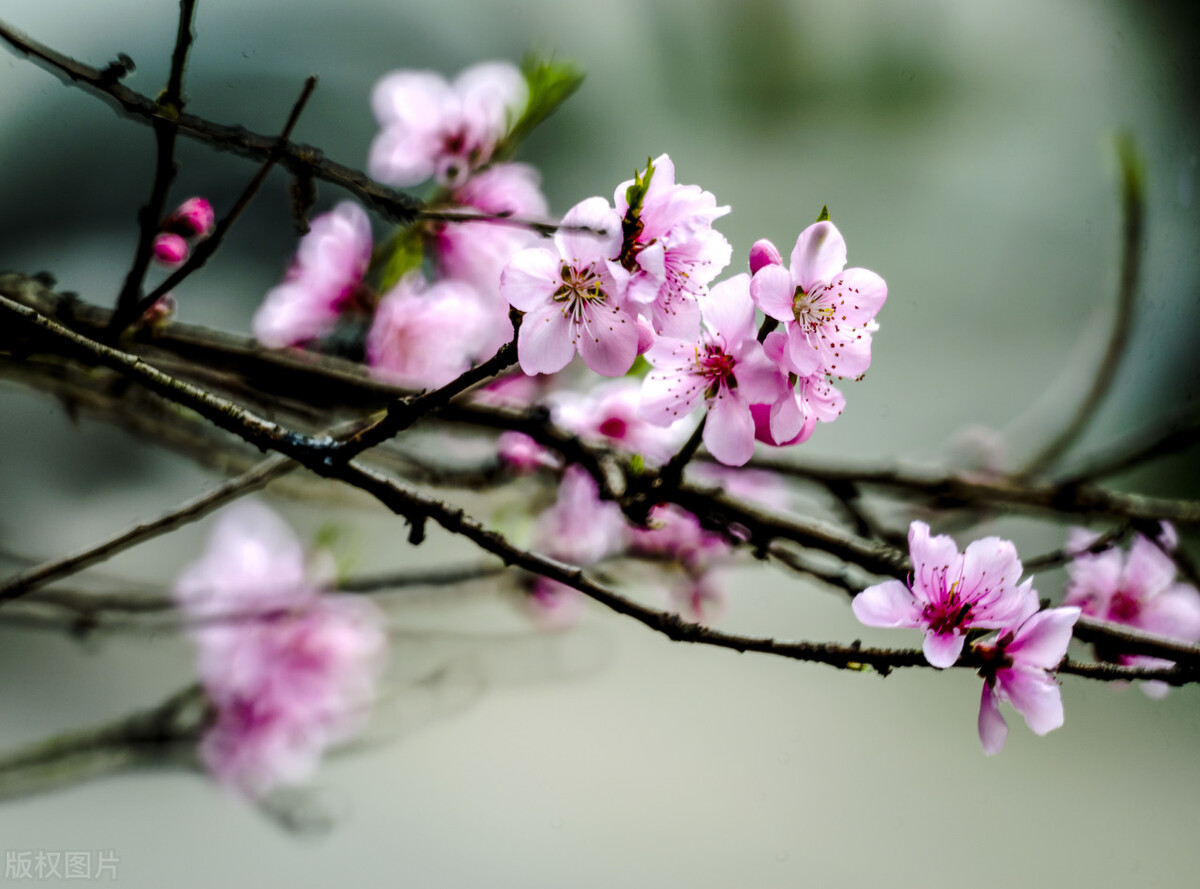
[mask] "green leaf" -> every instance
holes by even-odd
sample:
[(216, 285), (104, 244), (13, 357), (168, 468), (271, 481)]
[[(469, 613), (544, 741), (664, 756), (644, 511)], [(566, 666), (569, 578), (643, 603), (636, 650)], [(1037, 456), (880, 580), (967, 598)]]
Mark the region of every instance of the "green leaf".
[(524, 111), (511, 127), (507, 135), (493, 154), (493, 160), (503, 160), (512, 156), (520, 143), (538, 126), (558, 109), (582, 84), (585, 75), (572, 64), (541, 57), (531, 52), (522, 62), (521, 68), (529, 88), (529, 101)]
[(424, 257), (424, 244), (421, 232), (417, 226), (398, 230), (394, 236), (378, 248), (372, 260), (372, 267), (378, 270), (378, 292), (383, 293), (389, 290), (406, 274), (421, 267)]
[(827, 205), (823, 205), (822, 209), (816, 220), (816, 222), (830, 221), (830, 216)]

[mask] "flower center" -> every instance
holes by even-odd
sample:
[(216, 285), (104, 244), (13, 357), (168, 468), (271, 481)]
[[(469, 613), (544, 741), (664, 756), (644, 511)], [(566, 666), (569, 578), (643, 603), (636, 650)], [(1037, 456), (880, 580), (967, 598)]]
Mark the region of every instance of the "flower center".
[(965, 626), (970, 618), (974, 603), (960, 601), (957, 590), (960, 581), (955, 581), (945, 595), (938, 601), (927, 605), (922, 613), (931, 630), (940, 635), (948, 634)]
[(603, 302), (607, 297), (602, 280), (592, 266), (582, 269), (563, 263), (561, 268), (560, 276), (562, 283), (554, 292), (553, 298), (555, 302), (564, 304), (563, 310), (572, 312), (578, 317), (582, 312), (585, 305), (590, 302)]
[(806, 293), (800, 287), (796, 288), (793, 300), (793, 314), (796, 321), (805, 332), (811, 332), (826, 321), (833, 317), (835, 309), (832, 305), (820, 305), (820, 298), (830, 289), (830, 285), (821, 285)]
[(714, 398), (722, 385), (730, 389), (736, 388), (736, 380), (733, 375), (735, 360), (719, 346), (713, 343), (707, 343), (697, 350), (697, 374), (707, 381), (705, 392), (706, 398)]
[(1118, 591), (1112, 596), (1109, 606), (1109, 618), (1119, 623), (1134, 623), (1140, 615), (1141, 605), (1136, 598), (1123, 591)]

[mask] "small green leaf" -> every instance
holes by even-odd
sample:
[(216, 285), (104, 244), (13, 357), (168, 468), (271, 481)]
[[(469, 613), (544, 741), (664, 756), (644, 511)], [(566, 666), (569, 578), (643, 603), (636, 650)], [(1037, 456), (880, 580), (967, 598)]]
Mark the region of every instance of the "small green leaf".
[(631, 457), (629, 470), (632, 475), (639, 476), (643, 474), (645, 467), (643, 456), (639, 454), (635, 454)]
[(830, 221), (830, 216), (827, 205), (823, 205), (822, 209), (816, 220), (818, 222)]
[(559, 108), (582, 84), (585, 75), (572, 64), (540, 57), (535, 53), (529, 53), (522, 62), (521, 68), (529, 88), (529, 99), (524, 111), (512, 125), (507, 135), (493, 153), (493, 160), (505, 160), (512, 156), (521, 142), (539, 125)]
[(378, 269), (378, 292), (383, 293), (391, 289), (406, 274), (421, 267), (424, 257), (424, 243), (420, 230), (415, 225), (398, 231), (394, 236), (378, 248), (372, 260), (372, 269)]

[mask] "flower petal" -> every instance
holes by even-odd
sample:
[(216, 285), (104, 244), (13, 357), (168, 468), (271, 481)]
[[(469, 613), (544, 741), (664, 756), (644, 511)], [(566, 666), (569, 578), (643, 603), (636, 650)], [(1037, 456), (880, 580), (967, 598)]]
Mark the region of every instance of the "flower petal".
[(923, 650), (927, 660), (931, 665), (940, 669), (948, 668), (954, 665), (961, 655), (965, 641), (965, 637), (955, 632), (941, 633), (927, 630), (923, 643)]
[(914, 577), (913, 590), (928, 603), (941, 596), (939, 585), (946, 586), (945, 577), (955, 578), (959, 575), (962, 558), (953, 539), (945, 535), (930, 536), (930, 527), (922, 521), (914, 521), (910, 526), (908, 537)]
[[(703, 382), (695, 375), (683, 375), (673, 370), (655, 370), (648, 374), (644, 381), (638, 411), (640, 417), (655, 425), (668, 426), (691, 412), (703, 400)], [(663, 341), (661, 337), (655, 347)]]
[(725, 342), (727, 352), (734, 352), (743, 341), (754, 337), (754, 304), (750, 297), (749, 289), (750, 277), (743, 273), (716, 284), (700, 302), (701, 313), (704, 321), (711, 331)]
[(561, 260), (554, 252), (544, 248), (527, 248), (517, 253), (504, 268), (500, 278), (500, 295), (511, 305), (521, 311), (528, 312), (548, 305), (560, 281)]
[[(592, 265), (603, 264), (606, 260), (615, 258), (622, 248), (621, 219), (602, 197), (592, 197), (579, 202), (566, 213), (554, 238), (555, 243), (562, 257), (578, 268)], [(571, 228), (585, 228), (589, 231), (576, 231)]]
[(1024, 718), (1030, 729), (1040, 736), (1061, 726), (1064, 720), (1060, 688), (1055, 680), (1042, 669), (1017, 666), (1011, 669), (997, 671), (997, 681), (1001, 686), (1003, 693)]
[(887, 628), (915, 628), (921, 626), (921, 607), (913, 597), (910, 591), (901, 581), (893, 579), (870, 587), (857, 594), (852, 601), (852, 610), (858, 620), (868, 626)]
[(583, 317), (578, 329), (577, 344), (580, 353), (588, 367), (599, 374), (610, 377), (621, 376), (629, 370), (638, 354), (639, 331), (633, 317), (613, 305), (607, 300), (603, 303), (584, 306)]
[(703, 433), (703, 442), (712, 456), (725, 465), (734, 466), (744, 465), (754, 453), (754, 424), (748, 406), (722, 385), (711, 404), (708, 418)]
[(1006, 741), (1008, 730), (1007, 725), (998, 708), (998, 702), (990, 684), (985, 681), (983, 688), (978, 719), (978, 731), (985, 754), (990, 756), (999, 752), (1003, 747)]
[(847, 253), (845, 241), (832, 222), (822, 221), (809, 226), (799, 236), (791, 256), (791, 279), (806, 293), (818, 286), (832, 281), (845, 267)]
[(1080, 615), (1080, 609), (1072, 607), (1048, 609), (1035, 614), (1022, 624), (1005, 650), (1017, 664), (1049, 670), (1056, 668), (1066, 654), (1074, 626)]
[(780, 321), (794, 321), (795, 317), (793, 307), (795, 292), (795, 286), (788, 271), (779, 265), (768, 265), (759, 270), (753, 277), (750, 284), (750, 294), (753, 301), (766, 315)]
[(518, 356), (521, 369), (527, 374), (554, 373), (566, 366), (575, 354), (576, 349), (572, 341), (569, 321), (564, 313), (554, 304), (545, 304), (527, 313), (521, 325), (518, 336)]

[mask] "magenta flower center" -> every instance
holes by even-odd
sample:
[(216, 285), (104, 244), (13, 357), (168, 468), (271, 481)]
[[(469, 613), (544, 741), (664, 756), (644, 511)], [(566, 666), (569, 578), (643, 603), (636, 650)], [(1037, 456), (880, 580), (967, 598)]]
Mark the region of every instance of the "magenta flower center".
[(625, 420), (615, 417), (611, 417), (604, 420), (599, 426), (599, 432), (603, 435), (610, 438), (620, 440), (624, 439), (627, 431), (627, 424)]
[(958, 580), (951, 585), (949, 590), (935, 602), (926, 605), (923, 611), (923, 617), (932, 632), (938, 635), (947, 635), (966, 625), (970, 618), (974, 603), (962, 601), (958, 594)]
[(1141, 605), (1137, 598), (1123, 591), (1118, 591), (1112, 597), (1109, 604), (1109, 619), (1123, 623), (1134, 623), (1140, 615)]
[(821, 298), (831, 289), (832, 285), (821, 285), (806, 294), (800, 287), (796, 288), (793, 300), (793, 314), (796, 321), (805, 332), (811, 332), (834, 316), (835, 309), (833, 305), (821, 305)]
[(734, 374), (735, 360), (718, 345), (712, 343), (708, 343), (697, 349), (697, 375), (706, 380), (705, 393), (706, 398), (714, 398), (721, 386), (731, 389), (736, 388), (736, 380)]

